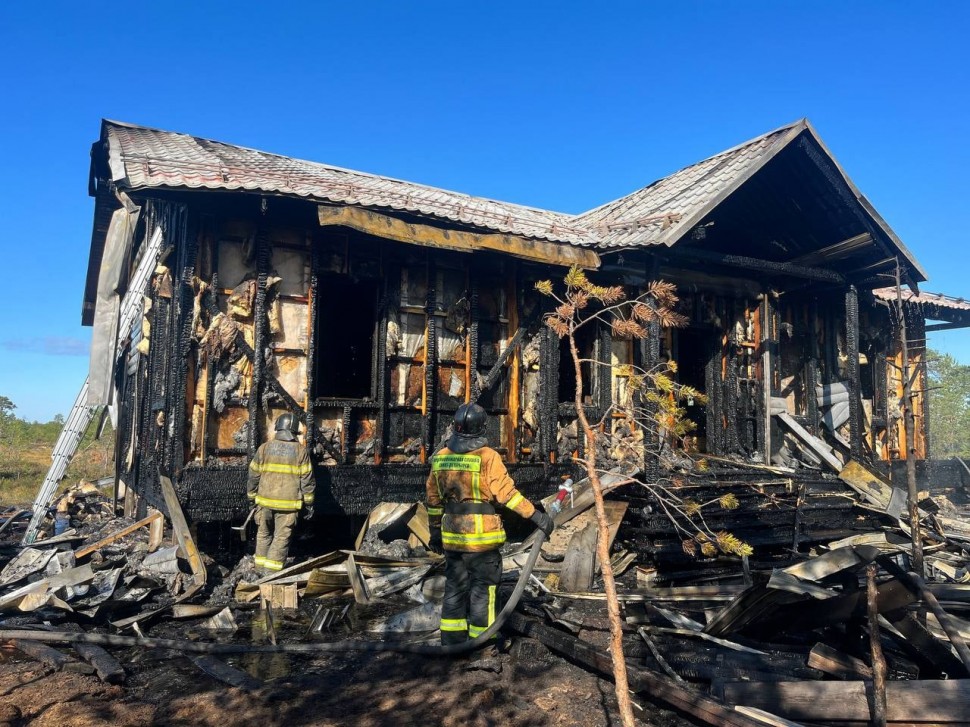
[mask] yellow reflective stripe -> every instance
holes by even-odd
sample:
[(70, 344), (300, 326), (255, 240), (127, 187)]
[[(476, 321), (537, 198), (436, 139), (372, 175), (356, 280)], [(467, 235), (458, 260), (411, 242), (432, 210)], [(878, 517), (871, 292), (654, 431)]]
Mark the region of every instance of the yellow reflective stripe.
[(476, 534), (480, 534), (484, 533), (483, 518), (482, 514), (474, 514), (473, 517), (475, 529), (474, 531)]
[(278, 571), (283, 569), (284, 563), (280, 561), (276, 561), (268, 559), (265, 559), (262, 566), (270, 570)]
[(432, 472), (436, 472), (444, 470), (451, 471), (480, 472), (481, 468), (481, 457), (474, 455), (449, 454), (447, 455), (437, 455), (432, 458)]
[(506, 535), (504, 531), (494, 531), (489, 533), (477, 534), (470, 534), (442, 532), (442, 540), (443, 544), (461, 545), (463, 544), (472, 545), (495, 544), (500, 544), (504, 543), (506, 539)]
[(255, 500), (257, 496), (257, 494), (254, 490), (253, 492), (249, 492), (247, 493), (247, 497), (251, 500)]
[(314, 496), (313, 494), (303, 495), (303, 503), (307, 505), (312, 505), (314, 501)]
[(521, 503), (525, 499), (523, 495), (517, 492), (506, 504), (505, 506), (510, 509), (513, 509)]
[(303, 501), (301, 500), (278, 499), (268, 498), (257, 494), (255, 500), (256, 504), (262, 506), (278, 510), (298, 510), (302, 507)]
[(453, 632), (458, 631), (467, 631), (469, 627), (467, 623), (466, 619), (448, 619), (442, 618), (440, 624), (440, 630)]
[(254, 560), (255, 564), (255, 565), (260, 566), (264, 565), (267, 559), (263, 556), (255, 556)]
[(487, 622), (489, 626), (494, 622), (495, 618), (496, 595), (497, 587), (491, 584), (488, 588), (488, 601)]
[(427, 506), (427, 512), (429, 516), (439, 516), (443, 515), (444, 509), (443, 507), (437, 507)]
[(482, 501), (480, 483), (480, 474), (476, 472), (472, 474), (472, 494), (473, 500), (478, 501)]
[(295, 465), (272, 463), (265, 463), (254, 467), (251, 464), (251, 469), (256, 472), (263, 473), (272, 473), (298, 475), (303, 475), (310, 474), (312, 470), (311, 464), (307, 463), (300, 465)]
[(487, 630), (488, 627), (482, 627), (469, 624), (468, 629), (468, 634), (470, 638), (475, 638)]
[(249, 469), (254, 472), (258, 473), (261, 471), (259, 465), (255, 459), (254, 459), (250, 462)]

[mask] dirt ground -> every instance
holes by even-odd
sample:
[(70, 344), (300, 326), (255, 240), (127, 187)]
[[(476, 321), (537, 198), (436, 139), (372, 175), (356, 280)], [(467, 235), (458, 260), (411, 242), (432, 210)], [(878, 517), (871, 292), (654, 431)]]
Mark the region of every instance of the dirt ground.
[[(531, 639), (519, 639), (501, 659), (502, 673), (468, 669), (469, 659), (445, 659), (391, 653), (332, 655), (313, 657), (285, 655), (243, 655), (226, 661), (266, 681), (264, 686), (251, 694), (225, 685), (200, 672), (187, 658), (167, 651), (115, 650), (130, 676), (123, 686), (106, 685), (93, 676), (64, 672), (53, 673), (9, 648), (2, 652), (0, 667), (0, 725), (43, 727), (69, 727), (161, 725), (241, 726), (354, 725), (365, 727), (412, 724), (438, 724), (448, 727), (510, 726), (515, 727), (604, 727), (617, 724), (613, 684), (559, 658)], [(663, 727), (681, 727), (695, 723), (640, 699), (647, 709), (639, 714), (643, 723)]]

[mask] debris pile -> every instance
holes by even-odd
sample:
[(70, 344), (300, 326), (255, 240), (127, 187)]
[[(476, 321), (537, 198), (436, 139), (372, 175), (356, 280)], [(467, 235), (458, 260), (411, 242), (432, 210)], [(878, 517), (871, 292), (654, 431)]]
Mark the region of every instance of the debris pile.
[[(864, 723), (881, 708), (888, 723), (966, 724), (970, 690), (970, 509), (937, 495), (920, 501), (925, 575), (914, 574), (911, 529), (891, 484), (851, 460), (836, 474), (710, 458), (704, 471), (682, 472), (677, 487), (697, 498), (733, 493), (739, 506), (709, 515), (711, 527), (737, 532), (754, 545), (754, 556), (688, 554), (683, 539), (646, 488), (622, 468), (603, 475), (612, 565), (619, 578), (631, 687), (710, 724)], [(172, 528), (167, 538), (160, 511), (138, 521), (113, 516), (109, 503), (95, 490), (75, 487), (56, 503), (40, 540), (11, 552), (0, 573), (0, 624), (19, 651), (56, 669), (92, 671), (115, 683), (125, 678), (125, 665), (100, 647), (77, 643), (69, 653), (47, 642), (70, 642), (78, 632), (123, 634), (178, 630), (182, 643), (207, 644), (311, 644), (349, 637), (387, 642), (436, 643), (444, 583), (442, 556), (431, 551), (427, 512), (420, 503), (383, 503), (371, 512), (350, 549), (315, 555), (268, 574), (256, 568), (251, 556), (244, 556), (231, 571), (206, 562), (195, 546), (169, 481), (161, 478)], [(609, 675), (608, 626), (595, 547), (596, 530), (589, 484), (575, 484), (532, 574), (527, 594), (506, 627), (596, 671)], [(245, 691), (259, 688), (261, 680), (212, 655), (200, 652), (189, 657), (206, 674)], [(503, 546), (504, 581), (517, 580), (532, 544), (532, 538)], [(11, 511), (2, 527), (22, 517)]]

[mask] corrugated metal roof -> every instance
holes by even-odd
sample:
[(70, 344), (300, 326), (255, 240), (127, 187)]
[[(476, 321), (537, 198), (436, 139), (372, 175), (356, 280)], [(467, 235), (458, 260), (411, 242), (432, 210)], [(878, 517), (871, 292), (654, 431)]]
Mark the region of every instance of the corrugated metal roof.
[(490, 230), (538, 239), (582, 245), (594, 244), (597, 240), (586, 228), (575, 223), (570, 215), (477, 197), (390, 178), (282, 156), (183, 134), (105, 120), (102, 126), (102, 140), (107, 146), (109, 166), (113, 180), (134, 189), (157, 187), (198, 188), (253, 191), (310, 198), (321, 201), (391, 209), (426, 215)]
[(689, 230), (711, 209), (785, 146), (807, 126), (804, 120), (768, 133), (681, 170), (633, 193), (577, 216), (576, 221), (588, 226), (602, 238), (604, 247), (644, 246), (673, 243)]
[(809, 134), (832, 162), (867, 217), (925, 280), (926, 274), (904, 245), (849, 179), (805, 118), (683, 169), (640, 190), (577, 216), (482, 198), (390, 178), (282, 156), (182, 134), (105, 120), (102, 125), (102, 138), (113, 180), (134, 189), (160, 187), (242, 190), (303, 197), (325, 202), (404, 211), (490, 230), (541, 240), (607, 248), (674, 244), (739, 187), (801, 134)]
[[(901, 296), (905, 302), (930, 306), (936, 306), (962, 312), (970, 312), (970, 301), (962, 298), (949, 296), (941, 294), (922, 291), (918, 294), (907, 288), (902, 288)], [(895, 301), (897, 296), (895, 287), (886, 287), (873, 290), (873, 294), (876, 298), (886, 301)]]

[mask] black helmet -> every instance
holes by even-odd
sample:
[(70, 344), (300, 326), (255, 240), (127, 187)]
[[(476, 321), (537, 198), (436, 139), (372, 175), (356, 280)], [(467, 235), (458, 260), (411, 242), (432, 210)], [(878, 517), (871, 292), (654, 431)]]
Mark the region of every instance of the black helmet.
[(487, 415), (484, 409), (479, 405), (475, 403), (468, 403), (460, 406), (454, 416), (454, 431), (461, 436), (466, 437), (473, 437), (483, 435), (486, 429)]
[(487, 439), (485, 435), (487, 422), (487, 415), (485, 411), (480, 405), (472, 403), (460, 405), (454, 416), (453, 433), (447, 443), (448, 448), (454, 453), (466, 453), (487, 446)]
[(282, 413), (276, 420), (275, 425), (275, 430), (279, 439), (290, 439), (295, 438), (299, 431), (299, 421), (291, 412)]

